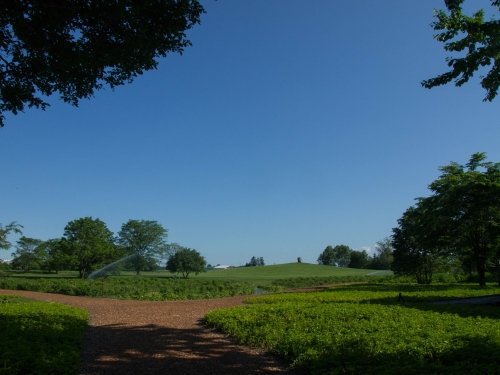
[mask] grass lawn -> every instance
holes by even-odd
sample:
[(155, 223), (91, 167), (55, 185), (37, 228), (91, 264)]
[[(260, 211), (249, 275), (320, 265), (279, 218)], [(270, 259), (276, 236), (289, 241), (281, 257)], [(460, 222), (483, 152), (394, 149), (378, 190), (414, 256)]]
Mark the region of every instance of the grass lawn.
[[(189, 279), (218, 280), (227, 280), (246, 281), (254, 283), (267, 284), (274, 280), (294, 278), (329, 277), (370, 276), (383, 276), (392, 275), (392, 271), (386, 271), (362, 269), (342, 268), (315, 264), (301, 263), (289, 263), (284, 264), (254, 267), (242, 267), (223, 269), (210, 270), (197, 275), (191, 274)], [(75, 271), (62, 271), (58, 273), (50, 273), (36, 272), (22, 273), (8, 272), (8, 277), (27, 278), (77, 278), (79, 274)], [(163, 278), (172, 278), (173, 274), (165, 270), (150, 272), (141, 272), (140, 276), (144, 277)], [(119, 276), (109, 276), (113, 278), (135, 277), (136, 273), (132, 271), (121, 271)]]

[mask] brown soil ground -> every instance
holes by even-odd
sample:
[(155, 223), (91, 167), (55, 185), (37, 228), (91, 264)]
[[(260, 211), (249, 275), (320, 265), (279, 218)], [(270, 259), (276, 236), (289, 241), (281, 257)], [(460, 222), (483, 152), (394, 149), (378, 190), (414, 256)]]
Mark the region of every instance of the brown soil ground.
[(244, 374), (298, 374), (277, 359), (261, 351), (239, 345), (226, 336), (202, 326), (201, 319), (210, 310), (243, 304), (244, 297), (236, 297), (206, 300), (157, 302), (122, 300), (71, 296), (24, 291), (0, 290), (0, 294), (18, 295), (38, 300), (58, 302), (85, 309), (90, 312), (91, 317), (85, 338), (80, 375), (113, 374), (127, 375), (156, 374), (179, 374), (183, 375), (200, 374), (207, 375)]

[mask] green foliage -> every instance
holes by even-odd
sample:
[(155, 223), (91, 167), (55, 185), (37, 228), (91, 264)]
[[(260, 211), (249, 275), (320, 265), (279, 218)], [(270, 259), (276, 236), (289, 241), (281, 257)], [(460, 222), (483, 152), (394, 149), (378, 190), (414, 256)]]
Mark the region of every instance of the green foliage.
[(357, 268), (361, 269), (364, 268), (368, 268), (369, 262), (370, 262), (368, 253), (364, 250), (359, 251), (355, 250), (354, 249), (351, 253), (350, 261), (348, 267), (351, 268)]
[[(468, 296), (500, 293), (500, 288), (481, 289), (474, 286), (467, 286), (366, 285), (339, 287), (326, 292), (269, 295), (251, 298), (248, 306), (212, 311), (205, 318), (206, 323), (235, 337), (242, 343), (267, 349), (283, 357), (307, 373), (314, 374), (452, 374), (461, 373), (484, 374), (495, 373), (500, 365), (498, 354), (500, 347), (500, 311), (494, 306), (472, 306), (435, 304), (431, 301)], [(404, 301), (398, 301), (399, 292), (404, 296)]]
[(157, 259), (166, 255), (168, 251), (168, 247), (166, 241), (167, 231), (162, 225), (155, 221), (147, 220), (129, 220), (127, 223), (123, 224), (119, 233), (118, 243), (122, 246), (127, 254), (135, 254), (136, 256), (131, 258), (131, 262), (137, 274)]
[(88, 315), (86, 311), (55, 303), (35, 302), (16, 297), (6, 296), (0, 296), (0, 331), (2, 335), (0, 342), (0, 374), (11, 375), (43, 375), (48, 374), (71, 375), (79, 373), (80, 356), (85, 328), (88, 320)]
[(40, 269), (40, 255), (38, 250), (40, 245), (43, 241), (36, 239), (23, 236), (17, 241), (16, 251), (11, 255), (14, 257), (12, 261), (12, 267), (15, 269), (20, 269), (26, 272), (32, 269)]
[(428, 186), (433, 194), (425, 198), (419, 198), (415, 207), (410, 207), (399, 221), (399, 227), (393, 230), (393, 239), (395, 262), (394, 270), (398, 273), (422, 275), (422, 278), (430, 280), (436, 259), (445, 258), (451, 261), (457, 258), (474, 265), (477, 271), (480, 285), (485, 285), (485, 275), (489, 263), (498, 264), (500, 257), (500, 163), (485, 162), (485, 153), (477, 153), (472, 155), (468, 163), (464, 166), (454, 163), (440, 168), (442, 175)]
[(37, 250), (40, 257), (39, 261), (42, 269), (48, 272), (52, 272), (53, 271), (57, 272), (63, 269), (71, 263), (71, 257), (64, 253), (64, 242), (60, 239), (50, 239), (40, 244)]
[(8, 240), (8, 235), (12, 233), (19, 234), (23, 233), (22, 232), (21, 230), (23, 227), (15, 222), (12, 222), (5, 226), (0, 225), (0, 249), (7, 250), (11, 247), (11, 243)]
[(386, 238), (377, 242), (375, 248), (375, 255), (371, 258), (367, 267), (368, 268), (380, 270), (387, 270), (391, 269), (391, 266), (393, 262), (393, 247), (390, 238)]
[[(440, 9), (436, 13), (436, 22), (433, 23), (433, 29), (439, 32), (435, 37), (438, 41), (444, 43), (444, 49), (449, 52), (454, 53), (466, 52), (462, 57), (449, 57), (446, 62), (451, 70), (434, 78), (423, 81), (422, 85), (427, 88), (443, 85), (454, 81), (456, 86), (461, 86), (468, 81), (479, 69), (492, 66), (487, 73), (481, 79), (481, 85), (486, 91), (485, 101), (491, 101), (496, 97), (500, 81), (500, 60), (499, 56), (500, 44), (500, 21), (494, 17), (485, 20), (485, 13), (482, 9), (469, 16), (463, 13), (462, 8), (463, 0), (445, 0), (449, 12)], [(495, 17), (500, 10), (500, 0), (491, 0), (491, 11)]]
[(63, 248), (69, 259), (78, 270), (80, 278), (86, 278), (95, 267), (103, 262), (112, 261), (115, 254), (115, 249), (113, 241), (113, 235), (104, 222), (99, 219), (94, 219), (91, 217), (84, 217), (72, 221), (67, 224), (64, 230), (64, 236), (62, 244)]
[(143, 72), (157, 67), (159, 57), (164, 57), (169, 53), (181, 53), (190, 43), (185, 33), (199, 22), (204, 10), (198, 0), (164, 0), (132, 2), (127, 1), (95, 2), (70, 0), (55, 2), (31, 1), (3, 1), (0, 8), (0, 33), (2, 37), (0, 47), (0, 126), (3, 126), (4, 112), (18, 113), (23, 111), (25, 106), (45, 109), (48, 105), (42, 97), (58, 93), (63, 101), (76, 106), (80, 99), (93, 97), (95, 91), (107, 85), (112, 88), (131, 81)]
[(270, 285), (280, 287), (283, 289), (290, 289), (314, 287), (335, 285), (347, 283), (374, 282), (382, 281), (393, 276), (370, 276), (361, 274), (359, 275), (353, 275), (321, 277), (297, 277), (273, 280)]
[(247, 263), (246, 262), (245, 267), (252, 267), (259, 266), (263, 266), (265, 265), (264, 258), (262, 257), (258, 257), (252, 256), (251, 260)]
[(166, 267), (167, 270), (173, 273), (180, 273), (186, 280), (191, 272), (197, 274), (205, 271), (206, 262), (199, 252), (193, 249), (185, 248), (181, 248), (173, 254), (171, 256), (167, 262)]
[(324, 265), (328, 265), (342, 267), (347, 267), (350, 262), (350, 255), (352, 251), (347, 245), (337, 245), (334, 247), (328, 245), (318, 258), (318, 263)]
[(160, 278), (135, 276), (131, 277), (111, 277), (95, 280), (71, 278), (59, 278), (55, 277), (45, 278), (34, 278), (8, 277), (0, 278), (0, 289), (27, 290), (72, 295), (96, 297), (109, 297), (123, 299), (146, 300), (169, 300), (200, 299), (252, 294), (255, 288), (254, 284), (243, 281)]

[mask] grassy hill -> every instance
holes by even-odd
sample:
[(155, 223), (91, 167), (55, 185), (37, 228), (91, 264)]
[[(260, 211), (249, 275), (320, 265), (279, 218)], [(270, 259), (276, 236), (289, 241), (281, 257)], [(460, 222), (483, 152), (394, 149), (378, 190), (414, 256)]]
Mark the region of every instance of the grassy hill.
[(314, 264), (302, 263), (289, 263), (285, 264), (254, 267), (245, 267), (211, 270), (193, 277), (202, 278), (224, 280), (238, 280), (257, 281), (261, 282), (298, 277), (306, 278), (315, 277), (355, 276), (378, 275), (376, 276), (391, 275), (392, 271), (380, 271), (363, 269), (343, 268)]
[[(191, 274), (189, 279), (232, 281), (245, 281), (253, 283), (267, 284), (275, 280), (295, 278), (343, 277), (350, 276), (377, 276), (392, 275), (391, 271), (370, 270), (366, 269), (341, 268), (316, 264), (302, 263), (290, 263), (286, 264), (252, 267), (239, 267), (235, 268), (211, 270), (197, 275)], [(57, 274), (47, 274), (39, 272), (27, 273), (9, 273), (9, 276), (21, 278), (43, 278), (66, 279), (76, 278), (78, 274), (76, 271), (63, 271)], [(165, 270), (153, 272), (141, 272), (141, 277), (170, 278), (173, 274)], [(135, 272), (129, 271), (122, 271), (119, 276), (110, 276), (113, 278), (135, 278)]]

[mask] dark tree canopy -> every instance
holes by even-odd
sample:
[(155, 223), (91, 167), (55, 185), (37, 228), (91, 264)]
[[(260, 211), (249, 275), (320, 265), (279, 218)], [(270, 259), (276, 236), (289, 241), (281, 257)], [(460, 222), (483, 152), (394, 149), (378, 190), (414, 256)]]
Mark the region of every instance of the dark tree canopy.
[[(481, 77), (481, 85), (486, 91), (485, 101), (491, 101), (496, 97), (500, 83), (500, 20), (493, 17), (486, 16), (482, 8), (470, 16), (463, 13), (462, 6), (463, 0), (444, 0), (448, 11), (440, 10), (436, 12), (436, 20), (432, 26), (438, 33), (435, 37), (438, 41), (444, 43), (444, 49), (456, 55), (448, 58), (446, 63), (451, 70), (438, 76), (421, 82), (424, 87), (429, 88), (447, 84), (453, 81), (456, 86), (461, 86), (468, 81), (480, 68), (491, 67), (485, 76)], [(500, 11), (500, 0), (491, 0), (491, 13), (497, 16)], [(464, 54), (460, 57), (456, 57), (460, 53)]]
[(350, 261), (348, 267), (351, 268), (356, 268), (360, 269), (367, 268), (369, 264), (370, 260), (368, 253), (364, 250), (353, 250), (350, 255)]
[(265, 265), (264, 258), (262, 257), (258, 257), (252, 256), (250, 261), (245, 264), (245, 267), (264, 266)]
[(109, 1), (105, 0), (90, 1), (82, 0), (37, 1), (1, 0), (0, 5), (0, 126), (4, 126), (4, 113), (9, 112), (16, 114), (29, 106), (45, 109), (48, 105), (43, 98), (57, 93), (62, 100), (76, 106), (81, 98), (90, 98), (95, 91), (106, 85), (113, 87), (129, 82), (145, 71), (155, 69), (158, 63), (157, 58), (166, 56), (169, 52), (180, 53), (190, 44), (185, 32), (198, 23), (204, 10), (198, 0), (144, 0), (140, 1), (122, 0)]
[(499, 265), (500, 257), (500, 163), (487, 162), (485, 153), (477, 153), (472, 155), (468, 163), (464, 165), (453, 163), (440, 168), (442, 172), (441, 176), (429, 185), (432, 196), (417, 199), (417, 205), (407, 210), (399, 221), (399, 227), (394, 229), (393, 244), (396, 249), (394, 253), (394, 270), (404, 273), (421, 272), (425, 280), (425, 273), (432, 272), (433, 261), (441, 257), (458, 258), (472, 262), (477, 272), (480, 285), (485, 285), (485, 274), (488, 269)]
[(198, 274), (200, 272), (205, 272), (206, 262), (203, 256), (197, 251), (193, 249), (180, 247), (174, 254), (172, 254), (167, 262), (166, 267), (167, 270), (173, 273), (180, 273), (183, 277), (187, 279), (190, 273)]
[(22, 236), (17, 242), (16, 251), (12, 254), (13, 258), (12, 263), (12, 267), (16, 269), (20, 269), (25, 272), (27, 272), (31, 270), (40, 268), (41, 264), (40, 265), (39, 247), (42, 242), (41, 240), (24, 236)]
[(345, 245), (337, 245), (333, 247), (329, 245), (325, 249), (320, 255), (317, 260), (319, 264), (325, 265), (329, 265), (341, 267), (347, 267), (350, 262), (350, 258), (352, 250), (349, 246)]
[(96, 266), (106, 262), (112, 261), (115, 255), (115, 249), (113, 241), (113, 235), (104, 222), (99, 219), (94, 219), (91, 217), (84, 217), (69, 222), (64, 229), (64, 235), (62, 245), (67, 256), (69, 263), (78, 269), (80, 278), (86, 278)]

